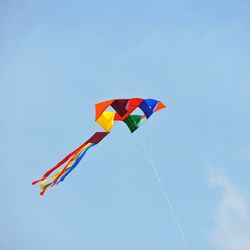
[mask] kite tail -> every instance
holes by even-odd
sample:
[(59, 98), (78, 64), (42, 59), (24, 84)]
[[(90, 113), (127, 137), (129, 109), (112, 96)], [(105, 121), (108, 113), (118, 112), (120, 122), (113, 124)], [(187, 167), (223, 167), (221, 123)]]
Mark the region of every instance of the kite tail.
[[(39, 183), (42, 190), (39, 195), (44, 195), (45, 192), (48, 187), (52, 187), (56, 184), (58, 184), (63, 181), (67, 177), (70, 172), (74, 170), (89, 149), (94, 146), (98, 144), (109, 132), (97, 132), (84, 143), (75, 150), (69, 154), (52, 168), (46, 172), (44, 174), (41, 178), (41, 179), (33, 181), (32, 185)], [(65, 163), (65, 166), (55, 173), (53, 172), (64, 165)], [(50, 174), (54, 173), (52, 176)]]

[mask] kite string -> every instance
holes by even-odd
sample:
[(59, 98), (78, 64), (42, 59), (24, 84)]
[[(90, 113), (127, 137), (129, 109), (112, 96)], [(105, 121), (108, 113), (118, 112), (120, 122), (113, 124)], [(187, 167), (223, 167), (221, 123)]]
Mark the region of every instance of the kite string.
[(153, 118), (151, 115), (149, 130), (150, 128), (150, 152), (148, 153), (151, 153), (152, 160), (154, 160), (154, 156), (153, 145), (153, 131), (152, 133), (153, 127)]
[[(140, 137), (136, 136), (138, 139), (138, 140), (142, 146), (144, 151), (144, 153), (137, 149), (130, 143), (127, 140), (128, 145), (136, 152), (142, 156), (150, 165), (153, 169), (154, 173), (165, 198), (170, 211), (174, 219), (176, 225), (183, 241), (185, 245), (187, 250), (191, 250), (191, 248), (183, 229), (181, 224), (175, 212), (171, 202), (169, 198), (165, 187), (162, 182), (155, 164), (153, 160), (153, 158), (142, 140)], [(151, 151), (153, 146), (152, 140), (153, 140), (152, 124), (151, 122), (150, 131), (150, 141)]]
[(159, 185), (162, 190), (164, 196), (167, 202), (167, 204), (174, 219), (176, 225), (178, 229), (182, 239), (185, 245), (188, 250), (191, 250), (191, 248), (186, 236), (185, 235), (183, 228), (175, 212), (171, 202), (166, 191), (166, 189), (162, 182), (155, 164), (150, 154), (140, 137), (139, 140), (148, 158), (147, 159), (151, 166), (158, 181)]

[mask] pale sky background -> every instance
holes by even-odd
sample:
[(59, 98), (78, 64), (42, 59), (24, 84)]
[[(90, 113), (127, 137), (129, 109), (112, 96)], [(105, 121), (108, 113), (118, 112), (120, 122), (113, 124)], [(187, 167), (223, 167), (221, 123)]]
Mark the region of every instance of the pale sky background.
[[(24, 1), (0, 0), (0, 65), (1, 163), (0, 250), (69, 250), (140, 250), (187, 250), (150, 165), (131, 146), (131, 144), (143, 153), (138, 137), (151, 149), (160, 176), (192, 250), (250, 250), (250, 244), (250, 76), (250, 1), (197, 1), (131, 1)], [(131, 97), (156, 98), (167, 104), (168, 109), (156, 114), (132, 136), (124, 124), (117, 124), (109, 136), (96, 147), (90, 150), (74, 172), (60, 185), (48, 190), (44, 197), (40, 197), (39, 188), (30, 184), (94, 133), (102, 130), (94, 121), (94, 104), (106, 99)], [(153, 140), (150, 144), (150, 124), (152, 124)]]

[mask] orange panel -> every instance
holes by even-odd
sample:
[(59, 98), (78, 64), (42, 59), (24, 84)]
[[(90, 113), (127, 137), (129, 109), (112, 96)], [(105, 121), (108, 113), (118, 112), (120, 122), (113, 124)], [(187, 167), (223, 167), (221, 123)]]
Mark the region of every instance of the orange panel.
[(159, 101), (156, 108), (155, 108), (154, 112), (156, 112), (162, 109), (166, 108), (166, 107), (163, 103)]
[(97, 120), (106, 109), (111, 105), (114, 100), (113, 98), (112, 100), (110, 100), (103, 102), (95, 104), (95, 108), (96, 114), (95, 120)]

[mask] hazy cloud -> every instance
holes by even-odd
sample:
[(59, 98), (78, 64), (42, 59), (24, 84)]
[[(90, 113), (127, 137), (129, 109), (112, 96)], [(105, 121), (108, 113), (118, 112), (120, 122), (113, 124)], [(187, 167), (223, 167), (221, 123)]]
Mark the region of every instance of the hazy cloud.
[(215, 218), (214, 226), (209, 234), (209, 238), (210, 242), (214, 249), (219, 250), (250, 250), (250, 207), (249, 202), (243, 192), (238, 189), (228, 178), (221, 174), (213, 174), (210, 178), (210, 183), (212, 187), (220, 189), (222, 196), (221, 196), (217, 207), (215, 213), (214, 220)]

